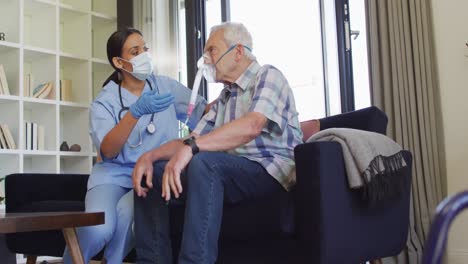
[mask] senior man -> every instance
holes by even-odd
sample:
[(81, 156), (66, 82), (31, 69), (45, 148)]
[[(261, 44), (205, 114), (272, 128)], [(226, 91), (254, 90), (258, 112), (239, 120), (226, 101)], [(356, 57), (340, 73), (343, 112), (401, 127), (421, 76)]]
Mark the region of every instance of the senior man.
[[(181, 248), (178, 258), (180, 264), (192, 263), (209, 264), (217, 262), (218, 240), (222, 218), (223, 203), (234, 203), (257, 198), (282, 189), (287, 192), (294, 182), (295, 168), (293, 157), (293, 148), (303, 141), (292, 91), (286, 79), (280, 71), (271, 65), (260, 66), (252, 52), (252, 37), (243, 24), (227, 22), (212, 28), (209, 38), (205, 46), (205, 61), (211, 68), (212, 79), (225, 85), (216, 102), (187, 139), (172, 141), (143, 155), (136, 164), (133, 175), (133, 181), (135, 192), (135, 222), (137, 263), (172, 263), (171, 242), (169, 232), (169, 210), (167, 201), (185, 201), (185, 214), (183, 235)], [(146, 179), (141, 186), (143, 175)]]

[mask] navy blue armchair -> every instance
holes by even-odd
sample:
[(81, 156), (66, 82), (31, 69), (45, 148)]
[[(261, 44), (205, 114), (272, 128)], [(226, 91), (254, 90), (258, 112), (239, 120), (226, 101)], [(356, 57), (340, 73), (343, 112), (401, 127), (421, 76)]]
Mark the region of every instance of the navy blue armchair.
[[(397, 255), (405, 247), (408, 233), (412, 158), (410, 152), (404, 152), (404, 158), (408, 165), (403, 172), (405, 176), (402, 194), (398, 199), (382, 207), (370, 208), (363, 203), (359, 193), (350, 190), (347, 180), (341, 146), (335, 142), (314, 142), (300, 145), (296, 147), (295, 154), (297, 174), (296, 195), (296, 224), (298, 239), (310, 263), (362, 263), (366, 261), (379, 259), (383, 257)], [(321, 130), (333, 127), (342, 127), (366, 130), (385, 134), (387, 123), (386, 115), (375, 107), (365, 109), (321, 120)]]
[[(297, 186), (290, 192), (281, 191), (258, 200), (245, 202), (225, 207), (221, 230), (218, 263), (226, 264), (235, 263), (320, 263), (326, 264), (343, 263), (360, 263), (364, 261), (398, 254), (405, 246), (408, 228), (411, 173), (411, 156), (409, 152), (404, 155), (409, 166), (402, 196), (398, 199), (382, 208), (375, 209), (369, 208), (361, 202), (359, 195), (349, 189), (345, 172), (341, 147), (335, 142), (304, 143), (296, 147), (295, 154), (297, 169)], [(17, 174), (6, 177), (6, 212), (33, 211), (82, 210), (86, 186), (87, 175)], [(61, 256), (65, 245), (61, 232), (50, 231), (38, 233), (11, 234), (7, 236), (7, 244), (13, 252), (34, 255)], [(321, 129), (333, 127), (343, 127), (367, 130), (384, 134), (387, 126), (387, 119), (384, 113), (375, 107), (320, 119)], [(178, 252), (180, 241), (184, 211), (182, 206), (173, 206), (171, 210), (171, 232), (174, 254)]]

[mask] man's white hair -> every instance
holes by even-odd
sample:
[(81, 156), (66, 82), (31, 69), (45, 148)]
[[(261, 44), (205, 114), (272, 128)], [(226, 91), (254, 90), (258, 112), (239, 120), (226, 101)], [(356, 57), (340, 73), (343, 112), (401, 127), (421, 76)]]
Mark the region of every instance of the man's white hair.
[(233, 45), (241, 44), (249, 48), (244, 48), (246, 57), (254, 61), (257, 58), (252, 54), (253, 48), (253, 44), (252, 37), (250, 33), (247, 29), (242, 23), (232, 22), (224, 22), (224, 23), (214, 26), (211, 29), (210, 35), (219, 30), (223, 30), (224, 36), (224, 40), (229, 47)]

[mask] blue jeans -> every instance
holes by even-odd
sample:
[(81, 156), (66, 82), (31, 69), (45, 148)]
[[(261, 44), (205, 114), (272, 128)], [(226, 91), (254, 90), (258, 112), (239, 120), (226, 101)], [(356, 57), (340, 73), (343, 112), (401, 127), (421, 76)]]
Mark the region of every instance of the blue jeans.
[[(81, 227), (77, 228), (77, 235), (84, 260), (86, 264), (105, 247), (104, 256), (109, 264), (120, 263), (133, 247), (133, 234), (132, 230), (133, 218), (133, 190), (112, 184), (106, 184), (104, 185), (99, 185), (87, 191), (85, 201), (86, 212), (94, 212), (101, 211), (105, 212), (105, 224), (92, 226)], [(64, 264), (71, 264), (72, 262), (68, 249), (66, 247), (63, 258)]]
[[(180, 177), (185, 191), (179, 200), (185, 200), (185, 211), (184, 228), (180, 253), (178, 259), (179, 264), (193, 263), (208, 264), (215, 263), (218, 251), (218, 239), (221, 223), (224, 203), (233, 204), (263, 196), (282, 188), (280, 184), (258, 163), (239, 156), (218, 152), (200, 152), (194, 156)], [(166, 162), (165, 160), (154, 163), (153, 187), (145, 198), (135, 196), (134, 201), (136, 250), (137, 254), (137, 263), (172, 264), (172, 255), (169, 228), (169, 208), (161, 197), (161, 182)]]

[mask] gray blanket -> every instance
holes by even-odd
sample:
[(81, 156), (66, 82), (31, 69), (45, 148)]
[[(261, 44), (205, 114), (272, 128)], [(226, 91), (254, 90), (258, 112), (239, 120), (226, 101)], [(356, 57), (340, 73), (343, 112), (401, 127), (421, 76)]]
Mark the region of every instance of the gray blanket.
[(385, 196), (391, 196), (399, 191), (401, 180), (399, 176), (401, 169), (407, 166), (402, 154), (402, 148), (396, 142), (384, 135), (372, 132), (360, 130), (344, 128), (331, 128), (319, 132), (310, 137), (306, 142), (321, 141), (334, 141), (339, 143), (342, 147), (346, 171), (350, 188), (355, 189), (365, 189), (364, 195), (366, 199), (372, 199), (374, 204), (377, 200), (387, 199)]

